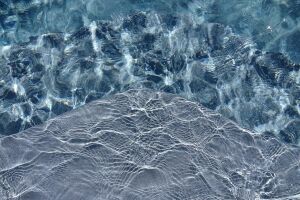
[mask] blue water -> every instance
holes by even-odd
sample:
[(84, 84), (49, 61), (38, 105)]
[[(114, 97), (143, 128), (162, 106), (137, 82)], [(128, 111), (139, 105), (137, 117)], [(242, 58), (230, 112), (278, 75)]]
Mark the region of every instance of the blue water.
[(223, 199), (249, 200), (268, 199), (293, 200), (300, 199), (300, 172), (299, 167), (300, 145), (300, 0), (85, 0), (0, 0), (0, 200), (75, 200), (79, 199), (96, 200), (202, 200)]
[(109, 95), (134, 88), (146, 88), (178, 94), (189, 99), (194, 100), (236, 122), (241, 126), (262, 133), (274, 134), (288, 143), (298, 143), (300, 126), (300, 88), (300, 74), (299, 70), (300, 52), (298, 39), (299, 33), (298, 22), (300, 5), (298, 1), (280, 0), (231, 1), (173, 0), (166, 1), (120, 0), (111, 1), (101, 0), (76, 0), (72, 1), (56, 0), (1, 0), (0, 5), (0, 41), (1, 45), (0, 92), (0, 135), (8, 135), (42, 123), (49, 119), (96, 99), (100, 99)]

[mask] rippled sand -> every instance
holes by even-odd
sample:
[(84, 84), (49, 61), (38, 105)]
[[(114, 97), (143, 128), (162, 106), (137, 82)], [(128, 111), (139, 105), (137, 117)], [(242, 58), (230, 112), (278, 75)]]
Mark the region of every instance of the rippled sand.
[(174, 95), (146, 90), (129, 90), (131, 91), (100, 100), (94, 101), (84, 106), (49, 120), (43, 125), (31, 128), (21, 133), (0, 138), (0, 199), (7, 200), (40, 200), (109, 199), (117, 200), (126, 199), (130, 200), (177, 199), (181, 200), (212, 199), (299, 199), (300, 192), (299, 148), (284, 144), (272, 136), (257, 134), (241, 128), (231, 121), (225, 119), (218, 114), (196, 103)]

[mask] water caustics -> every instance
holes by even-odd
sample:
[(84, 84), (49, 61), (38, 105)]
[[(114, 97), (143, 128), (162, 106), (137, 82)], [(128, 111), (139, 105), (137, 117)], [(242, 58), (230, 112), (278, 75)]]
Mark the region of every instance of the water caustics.
[[(104, 96), (131, 88), (148, 88), (175, 93), (198, 101), (204, 105), (219, 112), (243, 126), (261, 132), (273, 132), (288, 142), (297, 143), (299, 133), (293, 130), (299, 129), (299, 89), (300, 79), (299, 65), (288, 56), (278, 52), (266, 52), (261, 46), (256, 44), (257, 38), (235, 33), (240, 31), (237, 28), (233, 29), (227, 24), (211, 22), (214, 15), (209, 6), (217, 7), (200, 1), (171, 1), (167, 3), (159, 0), (152, 6), (159, 9), (150, 9), (153, 3), (124, 1), (123, 15), (113, 15), (109, 18), (106, 13), (99, 12), (98, 16), (93, 15), (88, 5), (92, 2), (108, 6), (105, 11), (121, 9), (113, 4), (97, 1), (92, 1), (86, 4), (87, 10), (75, 12), (86, 22), (73, 29), (62, 29), (73, 22), (65, 19), (51, 22), (45, 22), (41, 25), (33, 23), (31, 29), (36, 31), (18, 36), (18, 33), (26, 31), (21, 21), (4, 33), (13, 36), (1, 49), (0, 97), (1, 115), (0, 129), (4, 136), (43, 122), (52, 117)], [(42, 15), (46, 19), (56, 19), (47, 16), (51, 14), (59, 16), (60, 7), (68, 10), (66, 17), (74, 16), (70, 10), (78, 10), (75, 3), (70, 5), (64, 1), (55, 1), (25, 4), (22, 0), (20, 3), (7, 5), (16, 5), (11, 9), (21, 9), (35, 16)], [(139, 6), (141, 11), (130, 12), (125, 9), (135, 9)], [(48, 27), (52, 24), (59, 27)], [(103, 20), (95, 20), (96, 16)], [(74, 23), (80, 21), (76, 17)], [(21, 14), (18, 18), (23, 19)]]
[(28, 129), (21, 133), (1, 138), (0, 143), (0, 156), (1, 160), (0, 171), (0, 198), (13, 200), (17, 199), (44, 200), (61, 199), (65, 200), (80, 199), (105, 199), (109, 200), (124, 199), (133, 200), (202, 199), (239, 199), (243, 200), (266, 199), (299, 199), (300, 179), (299, 165), (300, 149), (283, 144), (273, 136), (265, 136), (242, 129), (232, 122), (194, 102), (170, 94), (156, 92), (149, 90), (130, 90), (129, 92), (118, 94), (109, 98), (94, 101), (87, 105), (49, 120), (43, 125)]
[(300, 69), (299, 20), (300, 2), (296, 0), (255, 0), (251, 1), (225, 0), (208, 1), (204, 0), (116, 0), (112, 1), (102, 0), (0, 0), (0, 199), (185, 199), (300, 199), (299, 159), (300, 115)]

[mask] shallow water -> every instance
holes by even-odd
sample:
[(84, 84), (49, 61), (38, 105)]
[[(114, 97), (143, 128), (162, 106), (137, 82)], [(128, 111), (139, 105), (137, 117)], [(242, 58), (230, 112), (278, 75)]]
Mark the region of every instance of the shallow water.
[(109, 0), (0, 0), (0, 200), (15, 199), (22, 200), (63, 199), (110, 199), (114, 200), (165, 199), (193, 200), (198, 199), (300, 199), (299, 148), (300, 126), (300, 59), (299, 30), (300, 0), (255, 0), (251, 1), (231, 0)]
[(270, 135), (263, 135), (245, 130), (230, 121), (198, 104), (174, 95), (146, 90), (131, 91), (100, 100), (94, 101), (87, 105), (49, 120), (41, 126), (37, 126), (26, 130), (22, 133), (0, 138), (0, 200), (50, 200), (54, 199), (65, 200), (81, 199), (96, 200), (102, 199), (109, 200), (171, 200), (175, 199), (186, 200), (213, 200), (236, 199), (244, 200), (267, 199), (295, 200), (300, 198), (300, 176), (299, 165), (300, 149), (283, 143)]
[(299, 119), (300, 75), (297, 57), (300, 53), (297, 49), (297, 1), (253, 1), (249, 2), (223, 1), (153, 1), (83, 1), (27, 1), (1, 2), (1, 21), (2, 33), (1, 37), (0, 100), (0, 135), (12, 134), (41, 123), (48, 119), (82, 105), (92, 100), (132, 88), (147, 88), (174, 93), (196, 101), (247, 128), (262, 132), (274, 133), (287, 142), (297, 143), (298, 139), (300, 123)]

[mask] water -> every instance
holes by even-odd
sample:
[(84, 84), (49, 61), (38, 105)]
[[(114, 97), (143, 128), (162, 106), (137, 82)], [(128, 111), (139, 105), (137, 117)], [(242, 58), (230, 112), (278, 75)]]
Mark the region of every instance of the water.
[(285, 144), (270, 135), (262, 135), (242, 129), (227, 119), (195, 103), (174, 95), (145, 90), (132, 91), (94, 101), (88, 105), (49, 120), (41, 126), (28, 129), (21, 133), (0, 139), (0, 156), (1, 160), (0, 171), (0, 200), (12, 199), (49, 200), (53, 199), (66, 200), (80, 199), (97, 200), (101, 199), (110, 200), (120, 199), (125, 200), (164, 200), (177, 199), (190, 200), (197, 199), (201, 200), (214, 199), (218, 200), (229, 199), (253, 200), (258, 199), (300, 199), (299, 165), (300, 149)]
[(158, 0), (152, 2), (141, 0), (118, 0), (114, 1), (100, 0), (76, 0), (72, 1), (54, 0), (46, 0), (42, 1), (34, 0), (15, 1), (9, 0), (1, 3), (2, 32), (1, 37), (1, 42), (5, 44), (13, 42), (18, 42), (26, 40), (31, 36), (49, 32), (72, 32), (83, 26), (87, 26), (92, 22), (96, 20), (100, 20), (123, 16), (135, 10), (154, 10), (160, 13), (172, 13), (176, 15), (183, 12), (187, 12), (193, 15), (201, 15), (209, 22), (216, 22), (231, 27), (239, 34), (250, 38), (255, 41), (259, 48), (268, 51), (275, 51), (284, 52), (294, 60), (299, 62), (297, 39), (299, 35), (298, 18), (299, 18), (300, 2), (297, 0), (264, 0), (244, 1), (234, 0), (230, 1), (220, 0), (216, 0), (208, 2), (199, 0), (182, 0), (178, 1), (172, 0), (168, 1)]
[(0, 0), (0, 199), (185, 199), (299, 199), (299, 188), (300, 92), (300, 59), (299, 30), (300, 0), (255, 0), (251, 1), (231, 0), (154, 0)]
[(300, 81), (297, 45), (297, 12), (293, 12), (298, 6), (298, 1), (271, 1), (231, 2), (215, 1), (211, 2), (201, 1), (120, 1), (108, 2), (104, 1), (21, 1), (2, 2), (1, 18), (2, 22), (1, 48), (0, 99), (1, 117), (0, 128), (2, 135), (15, 133), (43, 122), (48, 119), (82, 105), (92, 100), (132, 88), (147, 88), (174, 93), (199, 102), (209, 108), (217, 111), (226, 117), (238, 122), (241, 126), (261, 132), (272, 132), (288, 142), (298, 143)]

